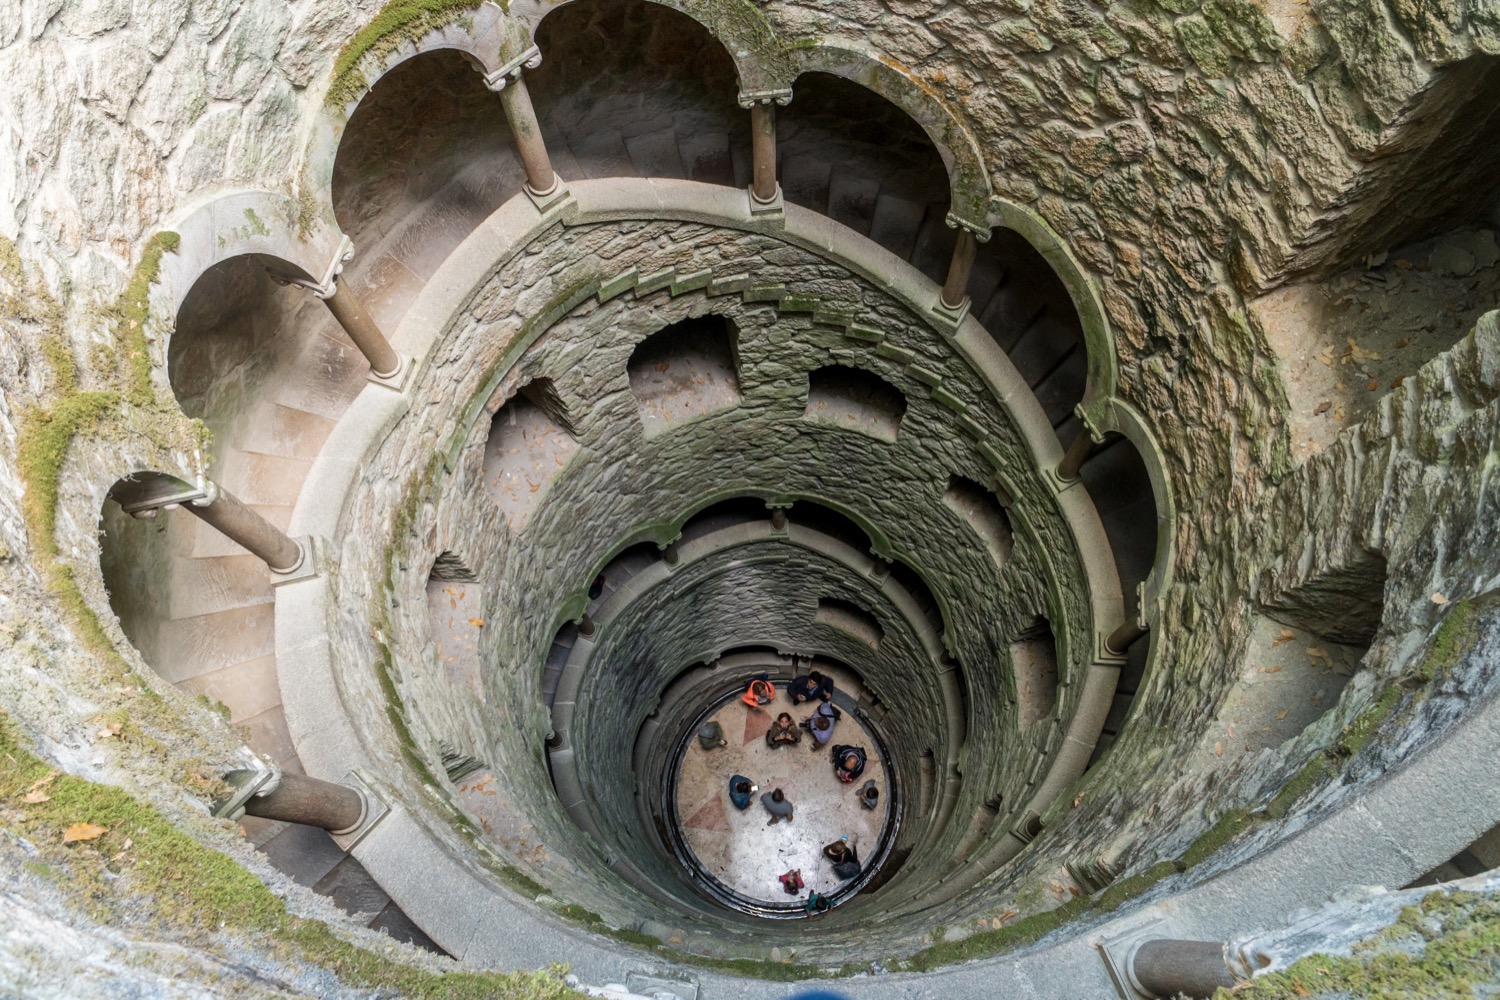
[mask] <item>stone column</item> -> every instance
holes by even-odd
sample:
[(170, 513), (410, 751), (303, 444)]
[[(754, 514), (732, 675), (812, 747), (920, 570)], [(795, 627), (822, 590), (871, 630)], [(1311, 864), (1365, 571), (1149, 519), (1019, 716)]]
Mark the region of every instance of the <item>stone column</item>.
[(946, 281), (941, 294), (942, 305), (948, 309), (957, 310), (964, 306), (966, 299), (966, 289), (977, 253), (978, 241), (975, 234), (966, 229), (960, 227), (951, 259)]
[(221, 487), (211, 485), (205, 497), (187, 502), (186, 509), (264, 561), (273, 572), (284, 574), (293, 572), (300, 567), (305, 556), (301, 546)]
[[(269, 791), (258, 792), (243, 803), (245, 814), (271, 820), (307, 825), (338, 833), (352, 830), (359, 825), (367, 810), (361, 793), (346, 786), (301, 775), (282, 772)], [(225, 778), (232, 781), (235, 775), (231, 773)]]
[(1086, 425), (1080, 429), (1057, 468), (1057, 476), (1061, 481), (1070, 483), (1078, 479), (1083, 465), (1091, 455), (1094, 445), (1093, 436)]
[(1146, 634), (1147, 629), (1141, 626), (1138, 620), (1131, 618), (1116, 628), (1105, 640), (1105, 651), (1110, 654), (1122, 657), (1126, 656), (1131, 646)]
[(394, 378), (401, 370), (401, 360), (356, 296), (335, 280), (325, 289), (314, 290), (324, 302), (336, 320), (370, 364), (373, 376), (384, 379)]
[(753, 173), (751, 192), (756, 201), (762, 204), (768, 204), (775, 201), (778, 185), (776, 174), (776, 121), (775, 104), (770, 101), (758, 101), (750, 107), (751, 119)]
[(752, 181), (750, 192), (753, 204), (761, 206), (775, 205), (781, 195), (776, 174), (776, 106), (789, 104), (792, 94), (790, 89), (742, 93), (738, 96), (740, 105), (750, 111), (752, 150)]
[(485, 77), (486, 86), (498, 93), (527, 177), (526, 190), (535, 197), (547, 197), (556, 191), (560, 182), (552, 165), (541, 134), (539, 123), (524, 80), (523, 69), (539, 67), (542, 58), (538, 49), (534, 46)]
[(1142, 943), (1130, 957), (1128, 973), (1133, 985), (1148, 996), (1165, 998), (1183, 995), (1194, 998), (1208, 998), (1221, 988), (1236, 986), (1236, 978), (1230, 973), (1224, 943), (1167, 939), (1152, 939)]

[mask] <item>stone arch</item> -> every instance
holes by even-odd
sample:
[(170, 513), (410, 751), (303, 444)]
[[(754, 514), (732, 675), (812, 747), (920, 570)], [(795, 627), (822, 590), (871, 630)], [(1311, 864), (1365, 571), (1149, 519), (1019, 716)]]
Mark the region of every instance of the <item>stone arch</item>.
[(1084, 269), (1062, 239), (1039, 215), (1027, 208), (995, 196), (989, 203), (986, 233), (992, 228), (1003, 227), (1020, 234), (1046, 261), (1065, 286), (1078, 316), (1087, 357), (1087, 382), (1081, 407), (1088, 409), (1115, 395), (1118, 385), (1118, 361), (1114, 337), (1097, 290)]
[(198, 279), (215, 265), (239, 256), (257, 256), (276, 266), (284, 276), (320, 285), (336, 274), (353, 251), (336, 227), (315, 220), (308, 229), (301, 205), (286, 195), (264, 190), (243, 190), (220, 195), (194, 208), (172, 228), (181, 238), (175, 251), (162, 257), (158, 282), (168, 301), (154, 304), (153, 314), (175, 316)]
[(988, 219), (991, 184), (978, 142), (955, 113), (918, 80), (881, 59), (871, 50), (852, 44), (826, 44), (794, 51), (794, 71), (788, 79), (789, 83), (806, 72), (819, 71), (854, 80), (893, 103), (919, 124), (933, 142), (948, 169), (951, 197), (950, 224), (970, 230), (983, 239), (987, 239), (991, 226)]
[[(747, 0), (647, 0), (686, 15), (699, 23), (721, 43), (735, 67), (742, 93), (746, 94), (780, 89), (791, 77), (786, 73), (787, 59), (772, 27), (756, 4)], [(510, 17), (525, 23), (532, 39), (540, 22), (550, 13), (573, 2), (568, 0), (559, 3), (546, 0), (515, 0), (507, 6)]]

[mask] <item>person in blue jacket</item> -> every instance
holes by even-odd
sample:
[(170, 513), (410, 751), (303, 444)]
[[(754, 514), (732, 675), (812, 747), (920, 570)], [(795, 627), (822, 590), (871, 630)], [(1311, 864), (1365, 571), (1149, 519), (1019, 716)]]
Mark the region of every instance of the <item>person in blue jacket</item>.
[(746, 810), (750, 804), (752, 795), (759, 789), (750, 780), (742, 775), (736, 774), (729, 779), (729, 794), (732, 804), (739, 810)]

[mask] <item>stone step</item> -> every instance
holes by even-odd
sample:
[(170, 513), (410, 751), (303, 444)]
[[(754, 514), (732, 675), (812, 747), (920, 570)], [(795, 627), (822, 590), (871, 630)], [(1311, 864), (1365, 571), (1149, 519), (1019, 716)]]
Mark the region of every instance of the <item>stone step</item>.
[(174, 684), (229, 666), (265, 657), (274, 657), (274, 604), (262, 603), (218, 612), (162, 622), (157, 633), (157, 654), (152, 665), (159, 675)]
[(224, 457), (218, 471), (218, 481), (242, 502), (252, 507), (286, 507), (295, 505), (302, 484), (312, 464), (311, 458), (300, 458), (269, 454), (245, 449), (237, 449)]
[(784, 200), (827, 215), (832, 164), (823, 158), (800, 154), (791, 154), (780, 157), (779, 172)]
[(257, 604), (270, 604), (275, 600), (265, 564), (255, 556), (246, 554), (204, 558), (175, 558), (171, 567), (170, 598), (166, 614), (169, 619), (185, 619)]
[(230, 711), (230, 722), (239, 723), (282, 705), (278, 683), (276, 658), (273, 654), (215, 669), (181, 681), (178, 686), (194, 694), (201, 694), (212, 700), (224, 704)]
[(246, 450), (271, 455), (310, 459), (315, 457), (337, 421), (326, 416), (274, 403), (257, 403), (245, 420), (246, 429), (237, 446)]
[(645, 177), (658, 177), (674, 179), (686, 179), (687, 174), (682, 161), (675, 132), (669, 129), (624, 138), (624, 145), (637, 175)]
[(731, 140), (727, 133), (703, 130), (678, 138), (678, 153), (688, 179), (699, 182), (731, 186), (736, 185)]
[(864, 236), (868, 236), (872, 225), (881, 186), (880, 179), (859, 176), (847, 171), (834, 171), (830, 179), (827, 212), (832, 219)]
[(878, 198), (868, 237), (905, 260), (910, 257), (927, 210), (926, 204), (883, 193)]
[(576, 133), (569, 135), (567, 145), (581, 168), (584, 177), (591, 179), (627, 176), (635, 176), (635, 169), (621, 135), (615, 132), (604, 132), (587, 133)]

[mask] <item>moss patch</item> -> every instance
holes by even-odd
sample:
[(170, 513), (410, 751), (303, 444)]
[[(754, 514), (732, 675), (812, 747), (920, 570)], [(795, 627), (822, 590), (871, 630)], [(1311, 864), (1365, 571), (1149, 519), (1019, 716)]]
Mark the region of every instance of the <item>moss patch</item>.
[[(443, 973), (411, 967), (343, 941), (320, 921), (295, 918), (264, 884), (225, 855), (206, 848), (176, 828), (165, 816), (119, 789), (55, 771), (24, 746), (9, 719), (0, 714), (0, 805), (0, 824), (37, 849), (26, 870), (53, 881), (77, 905), (98, 921), (116, 926), (140, 926), (142, 913), (168, 933), (194, 939), (210, 928), (244, 932), (254, 946), (284, 959), (309, 962), (335, 972), (345, 983), (415, 997), (484, 997), (520, 1000), (565, 1000), (579, 995), (563, 985), (560, 968), (514, 973)], [(77, 822), (105, 828), (93, 839), (64, 844), (64, 831)]]
[(357, 97), (368, 85), (368, 80), (357, 67), (365, 56), (372, 54), (378, 58), (388, 55), (404, 42), (413, 41), (453, 21), (458, 13), (478, 8), (484, 0), (390, 0), (373, 19), (341, 48), (335, 60), (333, 81), (325, 98), (326, 106), (342, 108)]
[(1349, 957), (1313, 955), (1301, 959), (1285, 970), (1256, 977), (1248, 984), (1215, 993), (1215, 1000), (1277, 1000), (1312, 997), (1356, 997), (1380, 1000), (1417, 997), (1466, 998), (1484, 995), (1480, 987), (1492, 987), (1500, 978), (1500, 898), (1472, 893), (1446, 893), (1439, 891), (1426, 895), (1419, 904), (1404, 909), (1396, 923), (1371, 939), (1356, 945)]

